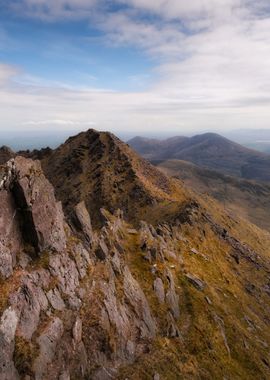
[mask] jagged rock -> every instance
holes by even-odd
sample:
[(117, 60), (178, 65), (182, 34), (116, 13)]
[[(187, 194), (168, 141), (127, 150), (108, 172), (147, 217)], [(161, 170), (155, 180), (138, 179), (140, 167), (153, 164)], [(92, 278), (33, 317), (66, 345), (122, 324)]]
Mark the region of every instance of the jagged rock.
[(82, 339), (82, 322), (80, 318), (78, 317), (77, 317), (74, 325), (72, 331), (74, 340), (76, 344), (80, 343)]
[(109, 254), (108, 248), (104, 240), (100, 240), (99, 244), (95, 252), (96, 256), (98, 259), (103, 261), (104, 260), (108, 257), (108, 252)]
[(44, 300), (44, 294), (42, 290), (34, 285), (29, 279), (25, 279), (22, 285), (11, 300), (12, 304), (16, 307), (20, 316), (17, 329), (20, 336), (27, 340), (31, 340), (33, 334), (36, 330), (39, 322), (41, 308), (41, 304), (44, 308), (47, 306)]
[(34, 363), (35, 380), (44, 380), (47, 370), (48, 366), (52, 363), (54, 359), (57, 346), (62, 336), (64, 330), (63, 323), (59, 318), (55, 317), (52, 320), (46, 328), (42, 333), (37, 339), (37, 343), (39, 344), (40, 353)]
[(157, 297), (160, 303), (164, 303), (165, 299), (165, 295), (164, 286), (162, 280), (160, 278), (156, 278), (158, 279), (155, 279), (153, 287)]
[(65, 306), (65, 304), (61, 297), (61, 296), (56, 287), (55, 289), (51, 289), (48, 293), (47, 291), (47, 297), (50, 303), (54, 309), (60, 311), (64, 310)]
[(13, 268), (12, 255), (9, 249), (6, 247), (0, 242), (0, 274), (2, 277), (2, 278), (6, 279), (11, 276), (13, 272)]
[(118, 251), (117, 252), (116, 247), (112, 252), (112, 256), (110, 260), (112, 265), (112, 267), (115, 273), (117, 274), (121, 274), (122, 270), (121, 269), (121, 263)]
[(15, 310), (10, 307), (5, 310), (1, 318), (0, 325), (0, 376), (1, 380), (19, 380), (19, 375), (14, 365), (13, 361), (14, 343), (14, 339), (17, 326), (18, 322), (18, 316)]
[(88, 267), (92, 264), (89, 253), (88, 252), (83, 246), (82, 244), (78, 243), (77, 242), (76, 246), (72, 247), (71, 253), (75, 260), (78, 271), (81, 279), (82, 279), (86, 276)]
[(151, 314), (150, 308), (146, 298), (141, 288), (138, 283), (133, 277), (128, 268), (129, 267), (125, 267), (123, 272), (124, 276), (123, 285), (125, 294), (130, 303), (133, 307), (140, 321), (140, 328), (142, 337), (154, 337), (156, 332), (156, 324)]
[(86, 239), (87, 243), (91, 243), (93, 239), (93, 233), (90, 216), (83, 200), (80, 203), (75, 206), (72, 220), (75, 227), (84, 237)]
[[(11, 256), (13, 268), (16, 263), (16, 256), (20, 251), (23, 247), (22, 238), (19, 221), (18, 214), (14, 200), (10, 192), (6, 190), (1, 190), (0, 193), (0, 241), (2, 245), (2, 249), (5, 251), (3, 260), (7, 263), (11, 260), (7, 257), (8, 253), (7, 250), (9, 250)], [(10, 272), (8, 269), (6, 276)]]
[(82, 301), (77, 296), (73, 295), (73, 296), (68, 297), (67, 303), (70, 309), (77, 311), (80, 310), (82, 303)]
[(167, 318), (167, 327), (166, 336), (170, 338), (175, 338), (180, 337), (180, 332), (175, 322), (174, 318), (170, 312), (169, 311)]
[(92, 379), (95, 380), (108, 380), (115, 379), (115, 377), (117, 373), (116, 369), (101, 367), (103, 368), (98, 369), (93, 375)]
[(20, 252), (20, 254), (18, 258), (18, 264), (22, 269), (26, 269), (28, 265), (29, 265), (32, 260), (30, 256), (23, 252)]
[(175, 289), (174, 279), (172, 273), (168, 270), (167, 269), (166, 276), (167, 277), (169, 284), (169, 288), (166, 294), (166, 301), (174, 317), (174, 318), (178, 319), (180, 316), (179, 301), (179, 297), (176, 292)]
[(189, 274), (186, 274), (186, 277), (191, 284), (198, 289), (198, 290), (203, 291), (206, 286), (206, 285), (201, 279), (197, 278), (191, 274), (187, 273)]
[(61, 291), (66, 294), (71, 296), (74, 295), (75, 290), (79, 285), (79, 274), (74, 261), (69, 258), (67, 254), (57, 254), (59, 255), (54, 255), (50, 257), (49, 265), (51, 274), (58, 279), (58, 285)]
[(60, 202), (56, 202), (53, 187), (45, 177), (43, 173), (39, 162), (21, 157), (16, 157), (15, 164), (16, 175), (11, 186), (11, 190), (16, 202), (20, 207), (23, 219), (23, 234), (25, 241), (31, 244), (39, 252), (47, 249), (51, 249), (62, 252), (66, 246), (66, 239), (63, 224), (63, 216), (62, 207)]
[[(104, 329), (109, 333), (113, 327), (115, 328), (118, 341), (118, 347), (117, 354), (123, 361), (125, 358), (132, 359), (131, 354), (130, 345), (127, 346), (127, 342), (131, 336), (132, 328), (131, 323), (135, 321), (130, 321), (128, 309), (122, 303), (118, 303), (117, 300), (115, 288), (114, 279), (112, 278), (110, 282), (102, 286), (104, 295), (104, 307), (101, 314), (101, 322)], [(114, 354), (116, 355), (116, 351)]]

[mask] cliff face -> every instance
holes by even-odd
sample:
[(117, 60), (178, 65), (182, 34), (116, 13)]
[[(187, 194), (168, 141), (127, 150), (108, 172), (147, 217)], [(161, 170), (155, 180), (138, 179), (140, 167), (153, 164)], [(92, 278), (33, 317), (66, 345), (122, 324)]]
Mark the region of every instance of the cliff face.
[[(0, 273), (1, 277), (0, 314), (0, 378), (4, 380), (27, 379), (163, 379), (268, 379), (270, 363), (269, 351), (270, 337), (269, 234), (222, 214), (216, 204), (186, 197), (181, 187), (171, 195), (163, 185), (157, 193), (159, 178), (152, 179), (156, 170), (147, 165), (149, 177), (137, 159), (129, 163), (140, 180), (144, 191), (153, 198), (158, 193), (160, 198), (153, 204), (144, 204), (148, 221), (132, 224), (123, 211), (115, 208), (119, 201), (110, 205), (110, 212), (103, 208), (99, 211), (101, 227), (93, 228), (89, 211), (90, 198), (85, 199), (66, 194), (68, 219), (64, 216), (61, 204), (55, 198), (53, 187), (44, 175), (39, 162), (18, 156), (1, 168), (0, 211)], [(174, 187), (166, 176), (161, 176), (162, 182)]]

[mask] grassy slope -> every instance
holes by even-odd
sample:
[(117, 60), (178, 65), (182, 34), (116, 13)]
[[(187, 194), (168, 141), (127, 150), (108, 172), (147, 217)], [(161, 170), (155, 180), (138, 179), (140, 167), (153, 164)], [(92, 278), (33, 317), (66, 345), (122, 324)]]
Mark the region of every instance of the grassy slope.
[(269, 216), (270, 210), (270, 186), (267, 184), (263, 184), (224, 175), (218, 172), (213, 171), (201, 168), (188, 162), (177, 160), (170, 160), (159, 163), (158, 167), (163, 173), (180, 178), (185, 184), (201, 194), (208, 194), (218, 200), (231, 215), (246, 219), (260, 227), (270, 230), (270, 220)]

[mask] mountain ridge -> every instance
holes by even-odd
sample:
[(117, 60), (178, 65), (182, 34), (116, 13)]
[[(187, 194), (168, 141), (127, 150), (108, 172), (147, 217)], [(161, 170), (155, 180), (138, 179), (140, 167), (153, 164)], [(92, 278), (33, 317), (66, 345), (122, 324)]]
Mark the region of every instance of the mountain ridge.
[(248, 179), (252, 179), (264, 181), (270, 181), (270, 172), (269, 170), (270, 156), (264, 153), (260, 152), (244, 147), (237, 143), (235, 143), (226, 138), (214, 133), (205, 133), (207, 134), (198, 135), (188, 138), (184, 138), (180, 137), (180, 143), (177, 138), (170, 139), (168, 147), (168, 140), (162, 140), (157, 143), (152, 140), (145, 141), (145, 139), (141, 140), (129, 140), (128, 144), (136, 150), (140, 154), (152, 162), (171, 159), (178, 159), (192, 162), (203, 167), (220, 171), (228, 175), (237, 176)]
[[(0, 377), (8, 380), (91, 379), (95, 380), (182, 379), (230, 379), (261, 380), (269, 377), (270, 359), (269, 353), (270, 337), (269, 327), (270, 295), (269, 275), (270, 271), (269, 233), (241, 219), (231, 216), (212, 197), (203, 197), (184, 186), (180, 180), (170, 178), (131, 151), (129, 147), (111, 134), (91, 130), (70, 139), (56, 150), (47, 152), (41, 162), (19, 156), (0, 167), (1, 188), (0, 229)], [(46, 177), (55, 183), (55, 189)], [(59, 198), (63, 199), (63, 209)]]

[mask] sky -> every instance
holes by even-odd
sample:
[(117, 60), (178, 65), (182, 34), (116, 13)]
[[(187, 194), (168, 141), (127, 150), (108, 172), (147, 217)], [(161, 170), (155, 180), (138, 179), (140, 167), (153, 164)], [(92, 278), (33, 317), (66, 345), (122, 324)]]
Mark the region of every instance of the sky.
[(269, 128), (270, 110), (270, 0), (60, 0), (0, 0), (0, 139), (27, 139), (34, 136), (60, 136), (91, 128), (111, 131), (121, 136), (168, 136), (210, 131), (225, 131), (244, 128), (260, 129)]

